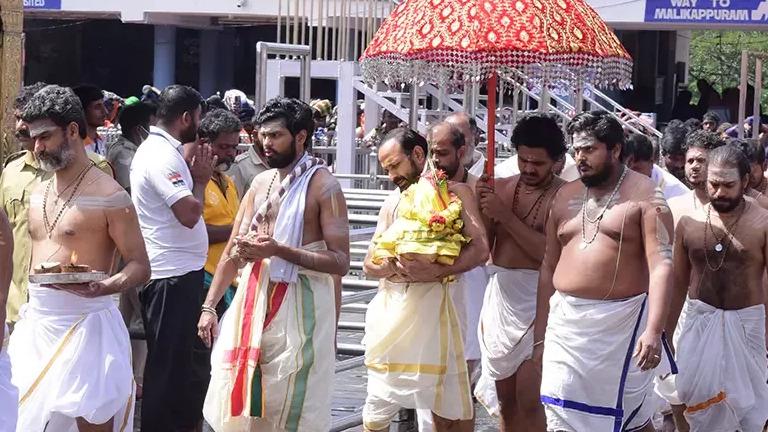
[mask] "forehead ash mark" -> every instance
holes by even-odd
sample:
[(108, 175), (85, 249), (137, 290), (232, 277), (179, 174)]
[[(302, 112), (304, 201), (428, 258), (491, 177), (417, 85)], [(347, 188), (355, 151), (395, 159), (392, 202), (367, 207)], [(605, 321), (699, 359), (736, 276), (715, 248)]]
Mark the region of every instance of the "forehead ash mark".
[(577, 149), (585, 147), (594, 146), (597, 144), (597, 140), (591, 135), (585, 132), (580, 132), (573, 135), (572, 146), (575, 149)]
[(725, 182), (737, 182), (741, 180), (739, 173), (737, 168), (732, 168), (716, 167), (710, 166), (708, 170), (708, 177), (710, 181)]
[(36, 121), (34, 125), (28, 125), (28, 129), (31, 137), (34, 138), (47, 132), (52, 132), (59, 128), (57, 126), (48, 121), (38, 123)]

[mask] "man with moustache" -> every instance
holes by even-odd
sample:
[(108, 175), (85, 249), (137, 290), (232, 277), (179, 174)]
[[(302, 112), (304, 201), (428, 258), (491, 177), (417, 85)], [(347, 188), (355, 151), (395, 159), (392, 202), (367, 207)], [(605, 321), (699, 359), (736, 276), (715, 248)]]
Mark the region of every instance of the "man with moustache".
[(561, 187), (553, 203), (545, 231), (546, 241), (545, 254), (540, 271), (533, 348), (533, 361), (542, 371), (541, 400), (545, 407), (548, 431), (653, 430), (650, 422), (654, 407), (644, 402), (652, 393), (653, 369), (661, 363), (662, 332), (666, 324), (668, 301), (671, 290), (672, 265), (671, 261), (672, 219), (662, 193), (649, 178), (626, 168), (620, 161), (623, 132), (621, 125), (606, 111), (580, 113), (572, 119), (567, 128), (572, 138), (581, 181), (568, 183)]
[[(15, 242), (14, 255), (13, 278), (9, 291), (6, 309), (6, 319), (12, 330), (14, 322), (18, 321), (20, 307), (27, 302), (28, 294), (27, 290), (31, 249), (31, 241), (28, 228), (28, 214), (31, 192), (40, 183), (50, 178), (52, 173), (42, 169), (33, 151), (34, 143), (30, 137), (27, 123), (22, 120), (21, 113), (31, 97), (48, 84), (37, 83), (22, 88), (14, 101), (15, 136), (22, 150), (9, 156), (5, 162), (5, 166), (0, 175), (0, 204), (7, 214), (13, 233)], [(89, 159), (96, 164), (97, 168), (110, 176), (113, 174), (111, 167), (104, 159), (92, 152), (86, 152)]]
[[(462, 274), (457, 283), (453, 285), (451, 292), (463, 330), (464, 356), (467, 361), (470, 383), (473, 389), (479, 377), (481, 352), (477, 331), (487, 278), (484, 264)], [(470, 148), (467, 144), (466, 136), (459, 127), (446, 121), (436, 124), (429, 129), (427, 138), (433, 163), (436, 168), (444, 171), (450, 181), (467, 184), (473, 191), (478, 178), (462, 162)], [(428, 423), (431, 418), (428, 410), (420, 410), (418, 420), (422, 423)], [(472, 428), (473, 420), (467, 421), (466, 427)], [(475, 140), (472, 136), (468, 140)], [(424, 430), (425, 426), (419, 429)]]
[(687, 186), (670, 173), (655, 164), (654, 149), (653, 145), (648, 137), (642, 134), (636, 133), (630, 133), (625, 139), (624, 146), (622, 150), (622, 158), (627, 167), (637, 172), (645, 175), (651, 178), (663, 192), (666, 199), (668, 200), (676, 196), (682, 195), (690, 191)]
[(461, 112), (446, 117), (445, 122), (455, 126), (459, 129), (464, 137), (466, 146), (466, 150), (462, 156), (461, 161), (463, 167), (467, 169), (469, 173), (476, 177), (481, 176), (485, 168), (486, 159), (484, 155), (476, 149), (479, 139), (479, 129), (475, 120), (465, 113)]
[(701, 130), (691, 133), (685, 140), (685, 162), (684, 169), (686, 182), (692, 187), (691, 192), (669, 199), (669, 204), (675, 224), (682, 217), (701, 210), (710, 201), (706, 189), (706, 177), (709, 152), (725, 144), (723, 140), (714, 133)]
[[(145, 283), (149, 277), (149, 264), (134, 208), (127, 193), (114, 179), (97, 169), (86, 154), (83, 141), (86, 136), (85, 116), (80, 102), (70, 89), (51, 85), (37, 92), (23, 109), (21, 117), (28, 125), (36, 157), (42, 169), (53, 172), (53, 176), (36, 187), (30, 198), (29, 231), (31, 238), (31, 266), (35, 273), (69, 272), (69, 265), (76, 263), (82, 271), (94, 270), (106, 273), (105, 279), (88, 283), (56, 285), (29, 283), (29, 301), (22, 310), (9, 344), (13, 383), (20, 391), (18, 431), (118, 431), (132, 428), (134, 391), (129, 335), (113, 297), (127, 289)], [(116, 258), (119, 253), (125, 265), (116, 273)]]
[[(225, 173), (231, 166), (234, 161), (239, 140), (239, 134), (242, 126), (237, 116), (228, 110), (217, 109), (207, 113), (201, 122), (198, 133), (202, 142), (210, 145), (213, 153), (218, 162), (214, 169), (212, 176), (206, 187), (203, 214), (203, 219), (206, 225), (209, 245), (207, 258), (204, 268), (205, 274), (204, 288), (206, 292), (209, 288), (217, 265), (231, 233), (240, 203), (238, 191), (232, 179)], [(235, 290), (235, 286), (231, 284), (224, 296), (224, 303), (217, 305), (219, 314), (223, 314), (225, 307), (231, 300)]]
[[(706, 190), (710, 201), (701, 211), (688, 213), (680, 218), (675, 229), (674, 254), (674, 288), (667, 327), (668, 334), (678, 329), (679, 336), (675, 343), (675, 357), (680, 368), (675, 380), (676, 396), (669, 402), (686, 405), (684, 416), (691, 430), (763, 431), (768, 417), (768, 362), (766, 358), (765, 307), (766, 297), (762, 279), (768, 265), (768, 211), (747, 200), (744, 195), (749, 183), (749, 163), (737, 146), (727, 145), (710, 151), (706, 179)], [(678, 430), (688, 430), (686, 425), (678, 424)]]
[[(333, 276), (346, 275), (349, 265), (349, 228), (346, 205), (341, 187), (322, 160), (313, 157), (307, 152), (314, 128), (311, 108), (303, 101), (279, 97), (267, 102), (256, 117), (259, 138), (269, 170), (257, 176), (245, 196), (200, 313), (197, 333), (208, 347), (216, 340), (211, 356), (212, 372), (204, 410), (206, 420), (218, 432), (264, 431), (325, 432), (330, 429), (335, 357), (335, 300)], [(241, 269), (237, 292), (219, 326), (215, 307)]]
[(671, 120), (665, 129), (659, 143), (661, 151), (661, 155), (664, 169), (665, 169), (679, 180), (685, 182), (686, 178), (685, 173), (685, 163), (686, 159), (685, 144), (687, 131), (681, 120)]
[[(364, 268), (367, 276), (380, 279), (380, 290), (368, 306), (364, 341), (368, 371), (368, 394), (363, 411), (364, 431), (387, 430), (393, 417), (400, 408), (427, 409), (432, 411), (435, 431), (471, 430), (472, 410), (471, 395), (463, 351), (461, 331), (447, 278), (464, 273), (484, 263), (488, 255), (487, 241), (472, 191), (467, 185), (449, 180), (447, 189), (462, 202), (461, 218), (463, 222), (462, 235), (472, 239), (462, 249), (452, 265), (444, 265), (424, 259), (399, 257), (374, 263), (374, 241), (365, 259)], [(409, 128), (398, 128), (388, 134), (379, 149), (379, 161), (391, 180), (400, 190), (387, 199), (380, 213), (374, 240), (396, 221), (399, 202), (403, 192), (418, 181), (427, 160), (428, 143), (425, 139)]]
[(184, 159), (182, 144), (196, 141), (203, 100), (197, 91), (187, 86), (171, 85), (160, 94), (156, 126), (151, 126), (149, 136), (137, 150), (131, 165), (130, 180), (132, 195), (152, 268), (151, 280), (139, 293), (148, 349), (144, 377), (142, 412), (142, 430), (146, 432), (159, 431), (191, 431), (199, 428), (202, 418), (200, 394), (191, 379), (194, 375), (193, 348), (196, 339), (195, 324), (203, 298), (204, 268), (208, 247), (208, 238), (203, 218), (205, 189), (217, 162), (208, 144), (199, 145), (189, 167)]
[(500, 431), (520, 430), (525, 431), (543, 430), (545, 426), (544, 411), (539, 400), (539, 379), (531, 364), (523, 362), (531, 357), (533, 349), (533, 323), (536, 311), (537, 286), (545, 243), (544, 228), (556, 193), (565, 182), (555, 174), (555, 167), (565, 154), (565, 138), (555, 119), (546, 114), (534, 113), (520, 119), (513, 130), (512, 142), (518, 154), (519, 175), (496, 180), (493, 186), (483, 181), (479, 182), (476, 189), (492, 249), (491, 277), (483, 307), (479, 332), (482, 336), (483, 364), (483, 378), (475, 393), (484, 405), (500, 415)]

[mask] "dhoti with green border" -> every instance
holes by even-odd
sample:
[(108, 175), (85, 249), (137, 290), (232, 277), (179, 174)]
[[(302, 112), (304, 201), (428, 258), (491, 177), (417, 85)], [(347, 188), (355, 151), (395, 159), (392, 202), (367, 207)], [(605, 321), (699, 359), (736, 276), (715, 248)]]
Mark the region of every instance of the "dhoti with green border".
[(204, 417), (216, 432), (269, 431), (328, 431), (330, 426), (331, 402), (335, 360), (335, 311), (333, 282), (330, 275), (304, 270), (300, 271), (298, 282), (293, 284), (269, 282), (269, 259), (245, 267), (232, 304), (222, 319), (219, 336), (213, 348), (211, 359), (212, 375), (204, 407)]

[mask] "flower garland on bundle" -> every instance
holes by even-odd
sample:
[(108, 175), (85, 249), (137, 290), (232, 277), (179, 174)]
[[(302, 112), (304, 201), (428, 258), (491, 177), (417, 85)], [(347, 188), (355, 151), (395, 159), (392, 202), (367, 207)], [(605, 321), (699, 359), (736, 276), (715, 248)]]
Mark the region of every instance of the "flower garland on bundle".
[(451, 265), (458, 256), (462, 246), (471, 240), (461, 234), (464, 224), (461, 218), (462, 204), (460, 199), (448, 191), (448, 181), (445, 172), (433, 168), (429, 160), (431, 169), (415, 184), (402, 193), (395, 222), (389, 228), (374, 239), (373, 262), (380, 263), (387, 259), (405, 256), (412, 259), (414, 255), (425, 257), (431, 261)]

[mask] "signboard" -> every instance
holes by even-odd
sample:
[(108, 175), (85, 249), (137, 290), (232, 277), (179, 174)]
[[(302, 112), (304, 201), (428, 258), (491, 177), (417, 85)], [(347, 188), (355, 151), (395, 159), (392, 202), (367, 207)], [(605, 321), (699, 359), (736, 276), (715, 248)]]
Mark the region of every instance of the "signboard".
[(645, 22), (669, 22), (741, 24), (759, 24), (768, 25), (768, 0), (646, 0), (645, 17)]
[(29, 10), (29, 9), (36, 10), (44, 9), (51, 10), (61, 10), (61, 0), (23, 0), (23, 8)]

